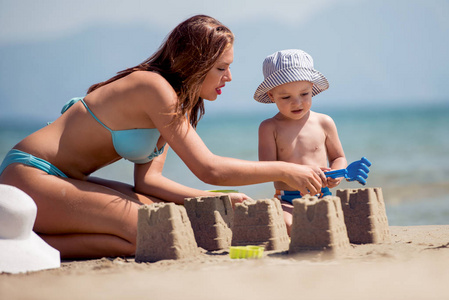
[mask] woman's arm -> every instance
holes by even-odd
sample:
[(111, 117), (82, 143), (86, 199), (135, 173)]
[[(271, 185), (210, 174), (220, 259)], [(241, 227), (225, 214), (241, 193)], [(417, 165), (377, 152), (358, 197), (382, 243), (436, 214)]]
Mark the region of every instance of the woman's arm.
[[(174, 119), (173, 112), (177, 100), (176, 94), (168, 83), (161, 78), (155, 80), (153, 76), (151, 84), (143, 85), (139, 94), (147, 104), (142, 106), (165, 140), (195, 175), (201, 180), (212, 185), (227, 186), (236, 186), (254, 184), (265, 182), (282, 181), (301, 192), (308, 193), (307, 188), (312, 193), (317, 193), (321, 187), (320, 170), (316, 168), (283, 162), (268, 161), (264, 162), (255, 162), (242, 160), (214, 155), (207, 147), (189, 123), (186, 118)], [(164, 180), (161, 184), (165, 187), (172, 184)]]
[[(190, 129), (178, 134), (179, 140), (173, 138), (168, 142), (183, 161), (196, 176), (201, 180), (212, 185), (233, 186), (247, 185), (267, 182), (282, 181), (294, 188), (307, 194), (307, 190), (314, 193), (320, 190), (321, 186), (321, 180), (319, 174), (323, 172), (316, 166), (315, 170), (311, 167), (277, 161), (267, 161), (259, 162), (247, 161), (214, 155), (209, 150), (194, 130)], [(182, 126), (177, 130), (185, 130), (186, 126)]]
[(201, 180), (212, 185), (235, 186), (254, 184), (265, 182), (282, 181), (294, 188), (306, 192), (308, 188), (310, 191), (319, 190), (321, 186), (321, 181), (319, 176), (320, 172), (318, 166), (315, 171), (309, 167), (284, 162), (272, 161), (254, 162), (213, 155), (192, 128), (186, 131), (179, 135), (182, 139), (178, 141), (174, 139), (169, 142), (175, 151), (194, 174)]
[[(155, 158), (150, 162), (146, 164), (135, 164), (134, 176), (135, 180), (135, 188), (136, 192), (152, 196), (171, 202), (179, 204), (183, 204), (185, 198), (204, 196), (211, 196), (222, 195), (222, 193), (209, 192), (185, 186), (169, 179), (162, 175), (163, 168), (169, 147), (167, 145), (163, 153), (159, 156)], [(229, 193), (229, 195), (233, 204), (241, 202), (249, 198), (249, 197), (242, 193)]]

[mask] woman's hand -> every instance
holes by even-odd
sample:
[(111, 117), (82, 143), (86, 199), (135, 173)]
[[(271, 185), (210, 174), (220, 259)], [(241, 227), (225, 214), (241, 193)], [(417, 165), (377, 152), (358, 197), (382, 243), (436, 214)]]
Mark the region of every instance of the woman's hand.
[(241, 193), (240, 193), (224, 193), (219, 195), (227, 195), (229, 196), (231, 200), (232, 206), (234, 208), (236, 203), (240, 203), (244, 201), (245, 200), (250, 199), (252, 199), (245, 194)]
[(338, 178), (334, 178), (328, 177), (327, 180), (327, 187), (329, 188), (333, 188), (339, 185), (341, 182), (343, 178), (342, 177)]
[(321, 187), (327, 182), (326, 177), (324, 173), (320, 167), (314, 166), (308, 166), (290, 163), (288, 164), (290, 168), (287, 173), (289, 176), (288, 181), (285, 182), (291, 187), (301, 192), (301, 194), (306, 195), (306, 194), (315, 195), (321, 191)]
[[(343, 178), (341, 177), (339, 178), (325, 177), (325, 179), (323, 182), (323, 187), (333, 188), (339, 185), (341, 182)], [(321, 167), (323, 168), (319, 168), (324, 172), (327, 172), (333, 170), (333, 169), (326, 167)]]

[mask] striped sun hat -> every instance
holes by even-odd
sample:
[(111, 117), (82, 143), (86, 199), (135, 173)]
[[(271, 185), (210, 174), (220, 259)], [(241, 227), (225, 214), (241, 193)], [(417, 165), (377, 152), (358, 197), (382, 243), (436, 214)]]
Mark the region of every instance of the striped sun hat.
[(266, 58), (263, 63), (263, 70), (264, 80), (257, 89), (254, 95), (255, 100), (262, 103), (272, 103), (272, 102), (267, 93), (269, 91), (275, 87), (286, 83), (298, 81), (308, 81), (313, 83), (312, 96), (314, 96), (323, 91), (329, 88), (328, 80), (319, 72), (314, 69), (312, 57), (304, 51), (296, 49), (279, 51), (267, 57)]

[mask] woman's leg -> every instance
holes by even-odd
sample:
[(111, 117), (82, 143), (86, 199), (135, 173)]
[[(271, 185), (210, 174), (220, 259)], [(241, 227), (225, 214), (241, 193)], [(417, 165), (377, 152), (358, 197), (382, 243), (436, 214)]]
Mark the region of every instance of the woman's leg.
[(115, 257), (119, 256), (124, 257), (133, 256), (135, 252), (135, 246), (127, 241), (113, 235), (103, 234), (96, 234), (81, 233), (77, 234), (65, 234), (57, 235), (39, 234), (39, 236), (51, 246), (60, 251), (61, 258), (65, 259), (88, 258)]
[(111, 188), (87, 181), (68, 179), (50, 175), (38, 169), (20, 164), (12, 164), (0, 175), (0, 183), (13, 185), (27, 193), (35, 202), (38, 208), (37, 215), (33, 230), (52, 246), (59, 250), (62, 258), (116, 256), (129, 256), (135, 253), (137, 229), (137, 211), (141, 203), (136, 199)]

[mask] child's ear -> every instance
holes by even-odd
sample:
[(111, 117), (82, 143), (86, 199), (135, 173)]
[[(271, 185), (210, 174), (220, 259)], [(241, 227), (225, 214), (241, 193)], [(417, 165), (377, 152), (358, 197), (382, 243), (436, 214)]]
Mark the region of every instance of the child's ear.
[(267, 94), (271, 101), (274, 102), (274, 97), (272, 92), (271, 91), (271, 90), (267, 92)]

